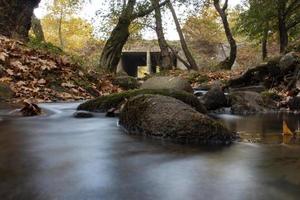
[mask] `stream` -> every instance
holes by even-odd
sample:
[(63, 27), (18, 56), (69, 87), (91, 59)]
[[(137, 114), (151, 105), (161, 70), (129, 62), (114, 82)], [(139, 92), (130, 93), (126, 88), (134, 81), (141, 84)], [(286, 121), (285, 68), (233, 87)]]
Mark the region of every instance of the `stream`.
[(300, 195), (300, 146), (297, 142), (290, 144), (284, 144), (281, 134), (282, 130), (282, 121), (286, 120), (292, 129), (297, 129), (299, 115), (287, 114), (268, 114), (245, 117), (225, 114), (213, 116), (220, 119), (227, 127), (244, 135), (248, 135), (251, 142), (238, 142), (226, 147), (203, 147), (177, 144), (139, 137), (124, 134), (117, 125), (117, 118), (107, 118), (102, 114), (96, 114), (94, 118), (86, 119), (77, 119), (72, 116), (78, 104), (73, 103), (40, 104), (49, 114), (43, 116), (27, 118), (13, 117), (6, 115), (10, 111), (0, 106), (0, 199), (7, 200), (102, 200), (181, 200), (220, 199), (224, 200), (271, 199), (297, 200)]

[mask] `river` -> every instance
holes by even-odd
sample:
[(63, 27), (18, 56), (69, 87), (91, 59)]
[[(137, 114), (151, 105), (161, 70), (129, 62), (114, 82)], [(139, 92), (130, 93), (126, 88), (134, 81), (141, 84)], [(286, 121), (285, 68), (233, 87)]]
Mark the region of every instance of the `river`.
[[(49, 115), (29, 118), (10, 117), (5, 114), (9, 111), (0, 107), (0, 162), (0, 199), (7, 200), (101, 200), (154, 200), (158, 199), (169, 200), (183, 200), (220, 199), (224, 200), (271, 199), (299, 199), (300, 193), (300, 145), (294, 144), (281, 144), (279, 137), (283, 118), (294, 125), (298, 116), (293, 115), (270, 115), (246, 117), (227, 115), (217, 115), (230, 129), (254, 134), (266, 142), (258, 143), (251, 143), (237, 142), (230, 146), (224, 147), (205, 147), (181, 145), (144, 138), (130, 136), (123, 133), (117, 125), (117, 119), (106, 118), (101, 113), (90, 119), (77, 119), (72, 117), (77, 104), (71, 103), (56, 103), (54, 104), (41, 104), (43, 108), (48, 110)], [(277, 140), (267, 140), (268, 135), (275, 135)]]

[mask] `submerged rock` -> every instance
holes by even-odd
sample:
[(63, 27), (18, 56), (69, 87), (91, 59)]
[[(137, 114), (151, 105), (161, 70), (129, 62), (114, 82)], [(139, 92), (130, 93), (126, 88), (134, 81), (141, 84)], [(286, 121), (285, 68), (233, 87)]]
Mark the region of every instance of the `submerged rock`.
[(6, 101), (12, 98), (13, 98), (14, 94), (14, 93), (8, 85), (0, 83), (0, 101)]
[(170, 89), (188, 92), (191, 93), (193, 93), (193, 89), (190, 84), (187, 80), (179, 77), (163, 76), (159, 77), (153, 77), (147, 80), (142, 84), (141, 88), (144, 89)]
[(210, 90), (204, 95), (202, 99), (203, 103), (205, 106), (207, 110), (214, 110), (229, 106), (228, 105), (228, 101), (223, 91), (219, 87), (215, 87)]
[(72, 115), (76, 118), (90, 118), (94, 117), (93, 113), (85, 111), (77, 111)]
[(176, 142), (187, 143), (216, 144), (227, 144), (233, 141), (235, 135), (229, 131), (221, 124), (205, 115), (198, 112), (188, 105), (176, 99), (169, 97), (158, 95), (139, 95), (128, 100), (121, 111), (120, 116), (120, 124), (131, 134), (153, 137), (166, 140), (171, 140)]
[(42, 114), (42, 112), (41, 108), (39, 108), (37, 104), (25, 100), (24, 103), (23, 101), (24, 106), (20, 111), (22, 115), (22, 116), (27, 117), (36, 116)]
[(191, 106), (197, 110), (199, 112), (203, 113), (207, 113), (206, 109), (198, 99), (197, 97), (192, 94), (182, 91), (171, 90), (165, 89), (156, 90), (144, 89), (141, 89), (137, 90), (132, 90), (116, 94), (109, 95), (96, 98), (97, 99), (90, 100), (82, 104), (78, 107), (78, 110), (83, 110), (95, 112), (106, 112), (112, 108), (114, 108), (119, 109), (124, 102), (128, 99), (135, 96), (142, 94), (157, 94), (165, 96), (169, 96), (177, 99)]

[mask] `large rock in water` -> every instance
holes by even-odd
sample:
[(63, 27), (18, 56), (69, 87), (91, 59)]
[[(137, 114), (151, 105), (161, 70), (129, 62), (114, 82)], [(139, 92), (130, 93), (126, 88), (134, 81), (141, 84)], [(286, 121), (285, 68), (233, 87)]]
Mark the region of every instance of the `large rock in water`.
[(245, 91), (241, 91), (237, 92), (234, 92), (229, 95), (231, 103), (231, 110), (232, 114), (252, 114), (265, 112), (269, 110), (270, 110), (265, 103), (263, 98), (262, 98), (261, 94), (255, 92)]
[(6, 101), (12, 98), (13, 98), (14, 94), (14, 93), (8, 85), (4, 84), (0, 84), (0, 101)]
[(207, 110), (214, 110), (229, 106), (228, 105), (228, 101), (223, 91), (219, 87), (215, 87), (210, 90), (204, 95), (202, 99), (203, 103), (205, 106)]
[(188, 105), (176, 99), (169, 97), (158, 95), (139, 95), (127, 101), (120, 114), (120, 124), (131, 134), (147, 136), (184, 143), (218, 144), (227, 144), (232, 142), (235, 137), (235, 135), (229, 131), (222, 125), (218, 122), (198, 112)]
[(163, 89), (158, 90), (144, 89), (140, 89), (138, 90), (131, 90), (120, 93), (103, 96), (88, 101), (82, 104), (78, 107), (78, 110), (83, 110), (95, 112), (106, 112), (113, 108), (117, 108), (116, 109), (120, 108), (123, 103), (128, 99), (138, 95), (145, 94), (157, 94), (165, 96), (169, 96), (177, 99), (191, 106), (197, 110), (197, 111), (205, 114), (207, 113), (206, 109), (203, 104), (199, 101), (197, 97), (192, 94), (182, 91)]
[(182, 78), (178, 77), (164, 76), (160, 76), (162, 77), (153, 77), (147, 80), (142, 84), (141, 88), (144, 89), (171, 89), (176, 90), (190, 92), (188, 93), (193, 93), (193, 89), (188, 81)]

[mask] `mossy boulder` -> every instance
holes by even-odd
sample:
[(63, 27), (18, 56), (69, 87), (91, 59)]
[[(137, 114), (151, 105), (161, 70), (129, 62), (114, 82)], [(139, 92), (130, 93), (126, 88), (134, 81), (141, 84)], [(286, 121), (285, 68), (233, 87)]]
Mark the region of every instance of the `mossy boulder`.
[(249, 114), (261, 113), (265, 112), (270, 111), (271, 107), (271, 105), (267, 105), (266, 102), (261, 94), (259, 93), (247, 91), (237, 91), (239, 92), (234, 92), (229, 95), (230, 100), (231, 104), (231, 113), (234, 114), (238, 114), (242, 115)]
[(223, 91), (219, 87), (215, 87), (210, 90), (203, 96), (202, 100), (207, 110), (216, 110), (221, 108), (229, 106), (228, 105), (228, 101)]
[(12, 98), (13, 98), (14, 94), (14, 93), (8, 85), (0, 83), (0, 101), (6, 101)]
[(188, 92), (191, 93), (193, 93), (193, 89), (190, 84), (186, 79), (180, 77), (164, 76), (156, 76), (158, 77), (153, 77), (147, 80), (142, 84), (141, 89), (170, 89)]
[(78, 110), (83, 110), (95, 112), (107, 112), (109, 109), (114, 108), (120, 108), (120, 107), (125, 101), (125, 100), (141, 94), (157, 94), (165, 96), (169, 96), (179, 100), (191, 106), (201, 113), (205, 113), (207, 112), (205, 108), (200, 102), (197, 98), (197, 97), (192, 94), (182, 91), (173, 90), (165, 89), (156, 90), (150, 89), (139, 89), (137, 90), (132, 90), (120, 93), (108, 95), (109, 96), (102, 96), (92, 100), (90, 100), (82, 104), (78, 107)]
[(135, 89), (139, 88), (140, 86), (140, 84), (136, 78), (129, 76), (118, 76), (114, 78), (113, 83), (113, 84), (117, 85), (126, 90)]
[(146, 136), (183, 143), (219, 144), (227, 144), (232, 142), (235, 136), (234, 134), (229, 131), (221, 124), (205, 115), (198, 112), (190, 106), (177, 99), (160, 95), (151, 95), (148, 94), (144, 95), (139, 95), (128, 100), (125, 104), (120, 114), (120, 125), (126, 129), (128, 133), (137, 135)]

